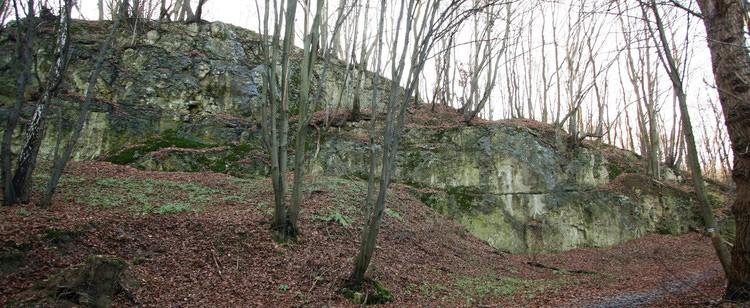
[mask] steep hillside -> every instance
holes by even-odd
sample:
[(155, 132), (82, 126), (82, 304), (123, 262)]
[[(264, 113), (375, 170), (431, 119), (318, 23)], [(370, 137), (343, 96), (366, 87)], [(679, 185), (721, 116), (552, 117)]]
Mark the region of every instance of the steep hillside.
[[(102, 162), (72, 163), (51, 210), (34, 207), (0, 207), (0, 282), (0, 306), (40, 303), (42, 307), (93, 303), (145, 307), (182, 306), (236, 307), (241, 306), (354, 306), (338, 292), (349, 273), (358, 244), (363, 218), (361, 206), (366, 184), (356, 178), (320, 177), (308, 178), (300, 220), (303, 234), (298, 243), (275, 244), (269, 231), (272, 196), (268, 179), (241, 179), (217, 173), (149, 172)], [(419, 202), (406, 186), (396, 185), (389, 198), (382, 231), (369, 275), (382, 283), (393, 296), (392, 306), (505, 306), (666, 305), (701, 305), (721, 295), (722, 273), (707, 240), (697, 233), (680, 236), (651, 235), (610, 248), (579, 249), (557, 254), (502, 254), (469, 234), (464, 228)], [(116, 277), (77, 275), (74, 280), (103, 285), (126, 279), (129, 283), (110, 297), (62, 281), (83, 263), (85, 269), (92, 255), (107, 255), (124, 264), (125, 270)], [(34, 181), (43, 185), (44, 175)]]

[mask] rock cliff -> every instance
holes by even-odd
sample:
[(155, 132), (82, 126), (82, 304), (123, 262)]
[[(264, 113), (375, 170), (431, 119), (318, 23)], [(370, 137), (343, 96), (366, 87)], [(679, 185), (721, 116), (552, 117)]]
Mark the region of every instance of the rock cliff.
[[(632, 153), (596, 144), (573, 147), (566, 142), (565, 134), (549, 126), (531, 121), (508, 121), (465, 126), (451, 117), (452, 111), (441, 108), (433, 113), (423, 106), (411, 110), (409, 124), (405, 130), (394, 181), (408, 186), (426, 204), (464, 224), (470, 232), (500, 250), (514, 252), (552, 251), (611, 245), (652, 232), (679, 234), (699, 225), (690, 194), (677, 183), (653, 181), (639, 174), (638, 157)], [(96, 90), (97, 103), (88, 121), (74, 159), (102, 159), (150, 170), (226, 172), (238, 176), (264, 176), (268, 173), (267, 162), (258, 131), (256, 112), (262, 90), (259, 38), (254, 32), (216, 22), (188, 25), (177, 23), (149, 24), (119, 34), (116, 48), (107, 60)], [(310, 139), (310, 169), (312, 174), (365, 177), (370, 155), (367, 134), (369, 121), (341, 122), (327, 130), (319, 124), (312, 127)], [(69, 133), (91, 66), (91, 59), (108, 28), (108, 23), (77, 21), (73, 30), (74, 55), (57, 108), (50, 112), (50, 126), (60, 125), (63, 141)], [(350, 78), (344, 77), (347, 66), (335, 61), (324, 80), (320, 81), (322, 68), (317, 67), (316, 82), (324, 89), (323, 104), (343, 112), (349, 108)], [(0, 34), (1, 101), (5, 107), (12, 103), (15, 91), (14, 40), (12, 30)], [(44, 72), (48, 66), (52, 31), (43, 23), (36, 47), (38, 54), (35, 72)], [(363, 105), (368, 106), (372, 87), (388, 88), (389, 80), (367, 73), (364, 85)], [(33, 101), (24, 108), (29, 115), (43, 73), (39, 73), (26, 95)], [(51, 156), (55, 134), (48, 133), (42, 149), (43, 157)], [(324, 113), (318, 105), (319, 117), (341, 118), (342, 112)], [(292, 101), (296, 97), (295, 76), (291, 76)], [(16, 145), (20, 144), (20, 128), (16, 133)], [(714, 193), (718, 205), (723, 196)]]

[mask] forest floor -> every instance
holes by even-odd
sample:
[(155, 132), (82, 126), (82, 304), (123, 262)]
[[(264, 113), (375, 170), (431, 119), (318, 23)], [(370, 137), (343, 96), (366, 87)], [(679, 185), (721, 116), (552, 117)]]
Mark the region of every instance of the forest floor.
[[(307, 180), (300, 224), (303, 234), (297, 243), (277, 244), (268, 230), (273, 205), (269, 179), (240, 179), (216, 173), (183, 173), (147, 172), (102, 162), (71, 163), (52, 208), (46, 209), (31, 205), (0, 208), (0, 306), (22, 302), (34, 293), (24, 292), (45, 279), (96, 254), (115, 255), (127, 260), (140, 286), (114, 299), (118, 306), (352, 306), (339, 292), (348, 276), (358, 245), (363, 213), (359, 205), (366, 194), (366, 184), (356, 179), (320, 177)], [(369, 275), (388, 288), (394, 297), (393, 306), (573, 306), (596, 307), (641, 306), (717, 306), (723, 290), (723, 275), (708, 240), (695, 232), (680, 236), (650, 235), (609, 248), (589, 248), (556, 253), (510, 255), (496, 251), (409, 194), (407, 188), (395, 185), (390, 197)], [(40, 189), (46, 177), (34, 178)]]

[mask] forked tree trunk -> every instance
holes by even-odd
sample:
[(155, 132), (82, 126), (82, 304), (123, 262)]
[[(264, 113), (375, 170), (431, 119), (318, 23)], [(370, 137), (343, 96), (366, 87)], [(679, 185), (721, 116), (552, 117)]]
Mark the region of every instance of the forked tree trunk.
[(120, 5), (119, 13), (116, 16), (109, 34), (100, 48), (99, 52), (94, 60), (95, 61), (94, 68), (90, 74), (84, 96), (84, 101), (81, 107), (80, 113), (72, 134), (60, 158), (56, 159), (52, 170), (50, 179), (48, 183), (40, 206), (51, 206), (51, 201), (63, 171), (72, 154), (73, 150), (77, 143), (80, 137), (89, 113), (89, 109), (93, 100), (93, 96), (100, 72), (102, 71), (104, 60), (106, 56), (113, 44), (121, 19), (125, 17), (126, 12), (128, 5), (128, 0), (124, 0)]
[(698, 0), (706, 30), (708, 45), (711, 52), (714, 76), (734, 154), (734, 166), (732, 177), (736, 185), (737, 195), (732, 208), (732, 213), (736, 222), (736, 237), (732, 252), (732, 269), (728, 276), (728, 283), (725, 297), (731, 300), (750, 301), (750, 60), (744, 34), (745, 12), (737, 0)]
[[(396, 30), (394, 46), (390, 54), (393, 65), (391, 87), (387, 105), (387, 111), (383, 139), (382, 163), (379, 189), (374, 205), (368, 204), (368, 217), (362, 233), (360, 248), (354, 262), (354, 268), (347, 283), (355, 287), (361, 286), (373, 255), (383, 213), (385, 209), (385, 200), (392, 170), (397, 145), (395, 141), (396, 129), (396, 115), (400, 86), (396, 80), (401, 80), (404, 70), (404, 64), (411, 28), (412, 14), (415, 0), (409, 0), (408, 12), (406, 18), (406, 31), (404, 35), (406, 43), (402, 47), (400, 62), (396, 65), (397, 50), (399, 34)], [(405, 3), (402, 2), (399, 11), (398, 22), (400, 26), (404, 13)], [(382, 24), (386, 3), (382, 0), (381, 7), (380, 23)], [(370, 178), (374, 178), (374, 170), (370, 169)], [(376, 156), (372, 156), (370, 160), (375, 160)], [(380, 25), (378, 31), (383, 30)], [(368, 196), (370, 192), (368, 187)]]
[[(289, 236), (295, 236), (300, 232), (297, 223), (300, 208), (302, 189), (302, 182), (304, 174), (304, 165), (306, 153), (305, 148), (309, 121), (310, 89), (313, 73), (319, 39), (321, 17), (321, 13), (324, 0), (316, 0), (316, 11), (310, 33), (304, 40), (303, 60), (300, 75), (300, 96), (298, 104), (299, 118), (297, 133), (295, 139), (294, 180), (293, 180), (291, 201), (287, 213), (287, 221), (288, 229), (294, 233)], [(308, 33), (307, 24), (308, 14), (305, 15), (305, 32)]]
[[(202, 19), (202, 13), (203, 7), (207, 0), (199, 0), (198, 4), (194, 13), (195, 14), (189, 15), (189, 16), (186, 21), (187, 23), (200, 22)], [(189, 3), (188, 6), (189, 8)]]
[[(27, 8), (28, 8), (27, 17), (23, 23), (19, 23), (16, 30), (19, 43), (18, 57), (20, 58), (21, 70), (17, 83), (16, 94), (16, 101), (8, 116), (2, 142), (0, 156), (2, 156), (2, 177), (4, 189), (3, 196), (3, 205), (9, 205), (16, 203), (16, 194), (12, 179), (12, 137), (16, 126), (17, 128), (20, 111), (25, 100), (25, 94), (26, 86), (30, 79), (31, 75), (31, 64), (32, 60), (31, 47), (33, 43), (33, 37), (35, 30), (34, 21), (35, 23), (34, 0), (29, 0)], [(18, 20), (20, 15), (16, 10), (16, 17)], [(15, 8), (17, 11), (18, 7), (16, 4)]]
[(69, 51), (69, 29), (71, 20), (70, 15), (72, 4), (71, 0), (65, 0), (60, 12), (60, 20), (54, 62), (46, 80), (45, 89), (38, 103), (32, 118), (27, 127), (26, 140), (18, 159), (18, 166), (13, 181), (18, 200), (24, 203), (28, 203), (30, 193), (31, 183), (31, 179), (35, 166), (40, 146), (44, 135), (45, 123), (45, 114), (50, 101), (56, 94), (57, 90), (67, 66)]

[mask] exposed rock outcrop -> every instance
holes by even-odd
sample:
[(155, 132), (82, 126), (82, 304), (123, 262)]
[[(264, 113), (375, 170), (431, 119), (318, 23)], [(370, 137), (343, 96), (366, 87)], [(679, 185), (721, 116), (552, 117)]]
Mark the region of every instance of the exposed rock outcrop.
[[(631, 163), (640, 160), (633, 153), (607, 148), (620, 154), (617, 160), (608, 159), (597, 146), (572, 147), (565, 142), (564, 134), (544, 125), (523, 125), (519, 123), (492, 123), (473, 126), (445, 125), (440, 118), (433, 118), (420, 125), (410, 125), (405, 132), (394, 181), (408, 185), (427, 204), (461, 222), (473, 234), (500, 250), (515, 252), (564, 250), (574, 248), (612, 245), (651, 232), (679, 234), (699, 225), (691, 195), (677, 185), (658, 183), (638, 174), (641, 169)], [(226, 172), (239, 176), (265, 176), (269, 170), (255, 118), (262, 90), (259, 37), (250, 31), (220, 23), (193, 24), (163, 23), (159, 28), (147, 24), (135, 38), (131, 32), (121, 33), (114, 55), (108, 59), (96, 92), (97, 102), (76, 153), (75, 159), (104, 159), (149, 170)], [(370, 155), (367, 134), (368, 120), (323, 132), (317, 127), (311, 131), (311, 173), (365, 177)], [(90, 60), (109, 24), (102, 22), (77, 22), (73, 32), (75, 55), (65, 85), (66, 93), (61, 104), (63, 133), (68, 134), (91, 65)], [(319, 83), (324, 87), (324, 104), (345, 110), (349, 105), (344, 65), (334, 62), (326, 79)], [(0, 40), (0, 67), (13, 71), (12, 31), (5, 31)], [(2, 74), (0, 100), (7, 107), (13, 99), (15, 74)], [(389, 81), (368, 73), (364, 82), (363, 105), (368, 105), (373, 84), (386, 90)], [(50, 49), (49, 33), (41, 33), (38, 71), (44, 71)], [(51, 152), (54, 134), (48, 134), (43, 147), (43, 156)], [(293, 70), (298, 70), (299, 50), (292, 54)], [(292, 75), (291, 96), (295, 100), (297, 79)], [(320, 78), (322, 67), (318, 65), (315, 78)], [(34, 97), (35, 83), (27, 96)]]

